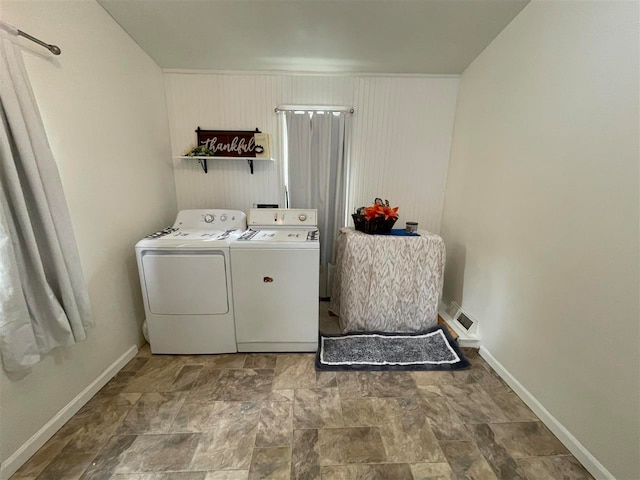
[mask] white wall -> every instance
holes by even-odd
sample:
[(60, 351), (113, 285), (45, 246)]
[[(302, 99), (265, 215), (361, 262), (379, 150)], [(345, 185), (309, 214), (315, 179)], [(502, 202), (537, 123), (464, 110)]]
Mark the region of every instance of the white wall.
[(638, 2), (538, 2), (531, 2), (465, 71), (461, 81), (443, 219), (442, 233), (448, 248), (445, 296), (459, 302), (480, 321), (483, 346), (618, 479), (639, 479), (639, 271)]
[(133, 246), (142, 236), (171, 221), (176, 213), (175, 196), (162, 72), (95, 1), (1, 1), (0, 8), (1, 18), (42, 39), (60, 46), (63, 55), (55, 58), (42, 48), (25, 41), (24, 57), (54, 155), (58, 163), (72, 218), (97, 326), (89, 332), (87, 341), (47, 357), (22, 379), (10, 379), (0, 372), (0, 461), (4, 462), (62, 408), (128, 349), (140, 342), (139, 325), (143, 317)]
[(354, 106), (351, 167), (350, 209), (371, 203), (375, 197), (387, 198), (395, 206), (400, 206), (400, 217), (396, 226), (403, 227), (406, 220), (419, 221), (421, 228), (439, 232), (458, 84), (458, 77), (349, 76), (278, 74), (166, 73), (165, 78), (173, 153), (179, 155), (194, 142), (196, 126), (207, 129), (232, 129), (251, 130), (258, 127), (264, 132), (271, 133), (275, 144), (276, 162), (255, 161), (255, 174), (251, 175), (246, 161), (226, 160), (209, 161), (209, 173), (205, 175), (195, 160), (174, 160), (178, 208), (235, 208), (247, 211), (255, 203), (283, 203), (278, 148), (278, 119), (273, 107), (284, 104), (347, 105)]

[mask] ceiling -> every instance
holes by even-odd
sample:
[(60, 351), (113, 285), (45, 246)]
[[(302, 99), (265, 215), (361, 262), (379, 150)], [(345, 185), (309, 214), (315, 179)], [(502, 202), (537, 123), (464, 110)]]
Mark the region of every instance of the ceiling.
[(529, 0), (97, 0), (148, 54), (164, 69), (177, 69), (342, 72), (445, 74), (460, 74), (471, 62), (525, 6)]

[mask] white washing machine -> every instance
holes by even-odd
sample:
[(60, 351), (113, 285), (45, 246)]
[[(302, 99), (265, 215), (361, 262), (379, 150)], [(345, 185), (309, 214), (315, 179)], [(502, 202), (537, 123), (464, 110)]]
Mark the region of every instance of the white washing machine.
[(249, 230), (231, 244), (231, 263), (233, 274), (233, 288), (237, 344), (239, 352), (311, 352), (317, 350), (319, 302), (318, 292), (319, 284), (319, 245), (317, 223), (317, 211), (312, 209), (251, 209), (249, 215)]
[(240, 210), (184, 210), (179, 212), (173, 226), (153, 234), (138, 242), (135, 248), (152, 353), (169, 354), (207, 354), (237, 352), (236, 344), (229, 250), (230, 243), (246, 230), (246, 215)]

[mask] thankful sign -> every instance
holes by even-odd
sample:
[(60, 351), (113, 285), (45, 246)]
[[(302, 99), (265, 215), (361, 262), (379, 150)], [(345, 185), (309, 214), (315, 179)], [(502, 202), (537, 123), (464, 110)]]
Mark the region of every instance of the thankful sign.
[(213, 157), (227, 157), (232, 158), (236, 157), (249, 158), (268, 158), (270, 153), (269, 136), (258, 131), (203, 130), (199, 128), (196, 130), (198, 146), (203, 146), (212, 152)]

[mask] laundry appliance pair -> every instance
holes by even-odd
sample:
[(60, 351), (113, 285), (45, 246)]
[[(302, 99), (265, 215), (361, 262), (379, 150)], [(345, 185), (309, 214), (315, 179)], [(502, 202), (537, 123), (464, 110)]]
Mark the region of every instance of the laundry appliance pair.
[(317, 347), (318, 317), (319, 246), (316, 211), (311, 209), (250, 209), (248, 224), (244, 213), (236, 210), (205, 209), (179, 211), (173, 226), (152, 234), (137, 243), (135, 247), (151, 349), (154, 354), (207, 354), (245, 352), (315, 351)]

